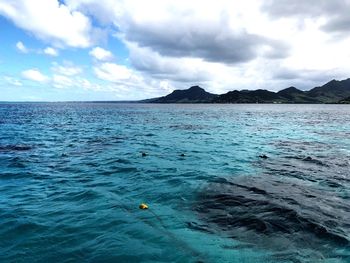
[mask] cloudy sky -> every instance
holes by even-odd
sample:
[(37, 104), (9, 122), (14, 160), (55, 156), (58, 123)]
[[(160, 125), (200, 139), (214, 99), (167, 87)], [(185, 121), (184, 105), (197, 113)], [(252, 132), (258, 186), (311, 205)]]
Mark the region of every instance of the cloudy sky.
[(222, 93), (236, 89), (267, 89), (275, 91), (291, 86), (303, 89), (309, 89), (333, 79), (344, 79), (350, 77), (350, 0), (207, 0), (65, 0), (0, 0), (0, 100), (19, 101), (102, 100), (142, 99), (164, 95), (175, 89), (184, 89), (197, 84), (211, 92)]

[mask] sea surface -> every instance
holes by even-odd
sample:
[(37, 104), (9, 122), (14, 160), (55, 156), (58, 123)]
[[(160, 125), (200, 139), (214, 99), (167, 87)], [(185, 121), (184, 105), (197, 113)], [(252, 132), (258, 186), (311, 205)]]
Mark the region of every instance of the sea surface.
[[(350, 105), (176, 105), (85, 103), (1, 103), (0, 108), (0, 262), (318, 262), (341, 263), (350, 262)], [(148, 210), (138, 209), (141, 202), (149, 206)]]

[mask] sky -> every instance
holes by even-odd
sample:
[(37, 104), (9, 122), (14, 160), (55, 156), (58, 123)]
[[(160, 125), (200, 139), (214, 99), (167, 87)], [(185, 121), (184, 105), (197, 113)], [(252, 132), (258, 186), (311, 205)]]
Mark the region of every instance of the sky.
[(198, 84), (209, 92), (220, 94), (233, 90), (252, 89), (264, 89), (276, 91), (292, 86), (305, 90), (322, 85), (333, 79), (345, 79), (350, 77), (350, 0), (201, 0), (14, 0), (0, 0), (0, 101), (67, 101), (100, 100), (135, 100), (163, 96), (175, 89), (185, 89)]

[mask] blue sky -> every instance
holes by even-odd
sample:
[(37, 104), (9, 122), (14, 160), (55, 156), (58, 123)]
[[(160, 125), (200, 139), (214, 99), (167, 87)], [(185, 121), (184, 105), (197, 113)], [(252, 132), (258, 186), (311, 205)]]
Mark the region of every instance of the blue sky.
[(276, 91), (293, 85), (301, 89), (309, 89), (335, 78), (342, 79), (350, 77), (350, 49), (350, 22), (348, 18), (350, 4), (348, 0), (321, 1), (315, 6), (313, 0), (308, 0), (298, 3), (288, 0), (245, 1), (211, 0), (198, 2), (194, 1), (152, 0), (147, 1), (127, 0), (0, 0), (0, 101), (56, 101), (79, 100), (126, 100), (141, 99), (165, 95), (175, 89), (184, 89), (197, 84), (211, 92), (222, 93), (236, 89), (267, 89)]

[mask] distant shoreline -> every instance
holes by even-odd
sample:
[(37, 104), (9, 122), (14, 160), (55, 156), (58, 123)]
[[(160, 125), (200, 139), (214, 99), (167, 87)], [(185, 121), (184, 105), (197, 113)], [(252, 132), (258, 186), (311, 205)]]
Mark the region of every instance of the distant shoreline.
[(177, 102), (169, 103), (150, 102), (128, 101), (0, 101), (0, 104), (18, 104), (23, 103), (21, 104), (43, 103), (54, 103), (52, 104), (58, 103), (56, 104), (63, 103), (67, 103), (71, 104), (75, 103), (80, 104), (78, 103), (85, 104), (89, 103), (96, 104), (127, 104), (160, 105), (346, 105), (350, 104), (350, 103), (289, 103), (269, 103), (271, 102), (263, 103), (265, 102), (259, 103), (215, 103), (207, 102), (209, 103), (203, 102), (198, 103), (194, 102), (181, 102), (175, 103)]
[(180, 90), (176, 90), (165, 96), (140, 100), (106, 100), (100, 101), (96, 100), (86, 101), (15, 101), (0, 101), (0, 103), (41, 103), (49, 102), (56, 103), (60, 102), (67, 103), (95, 103), (138, 104), (142, 103), (147, 104), (350, 104), (350, 78), (339, 81), (334, 79), (325, 84), (306, 91), (297, 89), (293, 86), (276, 92), (264, 89), (250, 90), (235, 90), (222, 94), (214, 94), (209, 92), (198, 86), (193, 86), (187, 89)]

